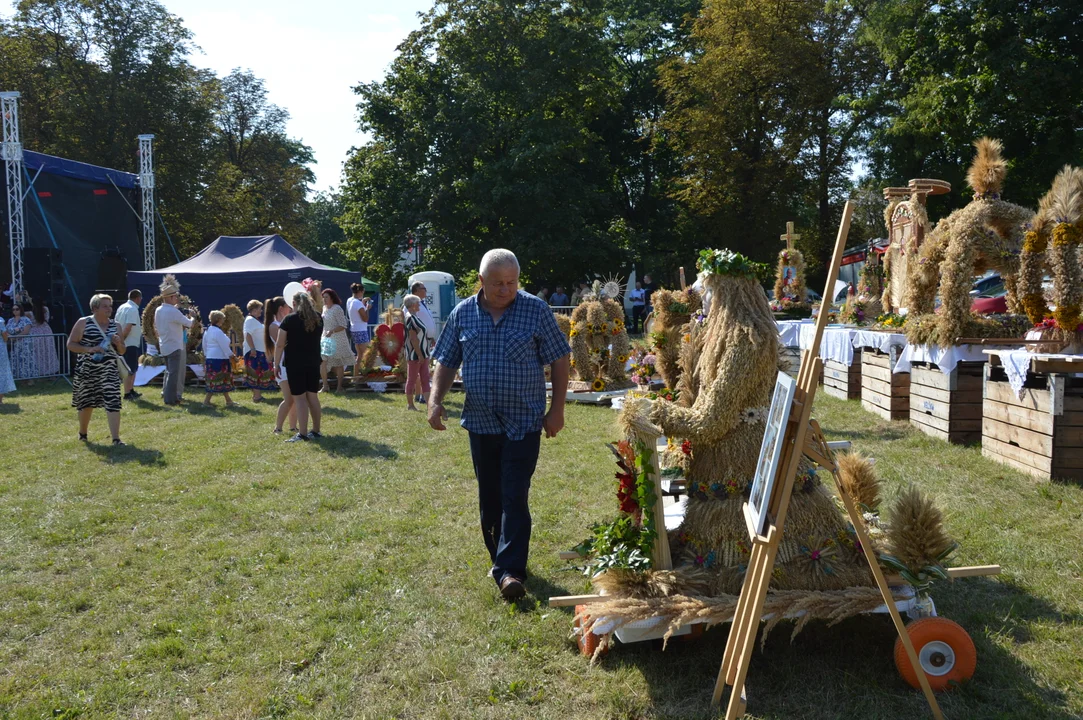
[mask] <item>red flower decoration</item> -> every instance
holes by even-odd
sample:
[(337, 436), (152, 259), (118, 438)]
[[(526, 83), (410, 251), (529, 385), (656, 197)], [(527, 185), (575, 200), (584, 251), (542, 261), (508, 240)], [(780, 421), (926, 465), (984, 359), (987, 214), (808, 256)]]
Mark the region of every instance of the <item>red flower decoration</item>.
[(681, 449), (684, 454), (690, 455), (692, 451), (692, 446), (689, 440), (684, 440), (681, 445)]
[(635, 478), (631, 474), (623, 473), (619, 473), (615, 475), (619, 482), (617, 494), (620, 510), (626, 513), (634, 513), (640, 509), (636, 498)]

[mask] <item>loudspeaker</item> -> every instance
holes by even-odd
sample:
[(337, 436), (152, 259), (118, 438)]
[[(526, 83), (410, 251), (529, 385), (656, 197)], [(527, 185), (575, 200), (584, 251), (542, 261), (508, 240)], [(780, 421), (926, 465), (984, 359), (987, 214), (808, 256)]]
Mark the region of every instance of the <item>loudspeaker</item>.
[(42, 297), (47, 301), (57, 301), (63, 297), (65, 286), (61, 250), (54, 248), (24, 248), (23, 261), (23, 282), (27, 293), (34, 298)]
[(126, 259), (118, 247), (102, 251), (98, 271), (97, 292), (103, 292), (113, 295), (116, 305), (120, 304), (121, 298), (125, 298), (127, 293), (127, 264)]

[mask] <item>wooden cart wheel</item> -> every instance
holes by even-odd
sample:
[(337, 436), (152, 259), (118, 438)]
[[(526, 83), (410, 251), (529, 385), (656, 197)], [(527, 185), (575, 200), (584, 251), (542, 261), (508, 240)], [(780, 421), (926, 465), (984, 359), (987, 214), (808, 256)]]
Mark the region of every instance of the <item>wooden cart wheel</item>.
[[(583, 632), (582, 629), (577, 635), (577, 643), (582, 655), (592, 658), (601, 640), (600, 636), (592, 632)], [(586, 605), (576, 605), (574, 612), (576, 618), (573, 622), (574, 627), (582, 628), (581, 622), (577, 617), (586, 609)], [(606, 651), (607, 650), (603, 650), (603, 655)]]
[[(973, 676), (976, 666), (976, 650), (973, 642), (966, 630), (953, 621), (940, 617), (928, 617), (910, 622), (906, 627), (907, 632), (918, 656), (919, 662), (927, 677), (933, 691), (937, 692), (949, 689), (953, 683), (963, 683)], [(914, 688), (920, 688), (919, 680), (911, 664), (901, 639), (896, 639), (894, 655), (896, 666), (903, 679)]]

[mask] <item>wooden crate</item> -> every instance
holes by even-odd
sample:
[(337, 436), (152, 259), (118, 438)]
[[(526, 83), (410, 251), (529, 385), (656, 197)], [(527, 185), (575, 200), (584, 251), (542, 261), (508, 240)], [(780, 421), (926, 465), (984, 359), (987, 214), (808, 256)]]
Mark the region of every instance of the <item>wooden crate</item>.
[(861, 395), (861, 351), (855, 349), (852, 363), (848, 367), (839, 361), (827, 360), (823, 362), (823, 380), (824, 392), (832, 396), (847, 400), (859, 399)]
[(911, 424), (928, 435), (959, 444), (980, 443), (982, 436), (984, 362), (960, 362), (950, 374), (945, 374), (937, 366), (925, 363), (916, 363), (912, 365), (910, 377), (910, 408), (909, 415)]
[(1029, 373), (1021, 400), (1011, 388), (1003, 368), (991, 364), (986, 368), (982, 424), (982, 454), (1038, 477), (1083, 480), (1083, 380), (1062, 374)]
[(893, 373), (892, 369), (895, 363), (895, 355), (886, 353), (874, 348), (864, 348), (861, 354), (861, 399), (863, 408), (889, 420), (905, 420), (909, 418), (910, 406), (910, 373)]

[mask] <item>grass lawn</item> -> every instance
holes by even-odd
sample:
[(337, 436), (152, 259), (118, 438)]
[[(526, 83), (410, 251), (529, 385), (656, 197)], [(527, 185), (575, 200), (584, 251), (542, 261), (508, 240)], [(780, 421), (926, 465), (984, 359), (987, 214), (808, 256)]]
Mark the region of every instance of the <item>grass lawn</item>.
[[(555, 557), (584, 537), (590, 523), (616, 512), (611, 455), (602, 442), (615, 438), (611, 409), (571, 405), (561, 437), (544, 442), (532, 496), (534, 530), (528, 599), (509, 607), (496, 594), (477, 524), (476, 494), (465, 433), (457, 428), (438, 435), (396, 395), (347, 395), (326, 401), (323, 442), (289, 446), (270, 434), (273, 405), (252, 405), (245, 392), (241, 409), (164, 408), (148, 388), (144, 401), (124, 407), (122, 435), (130, 447), (112, 450), (103, 416), (94, 417), (89, 446), (79, 442), (69, 391), (63, 386), (19, 389), (0, 408), (0, 718), (78, 717), (371, 718), (705, 718), (728, 629), (716, 627), (695, 643), (618, 645), (598, 666), (590, 667), (569, 638), (571, 611), (547, 608), (548, 596), (587, 591), (587, 582)], [(876, 459), (889, 494), (914, 482), (936, 497), (961, 548), (957, 564), (1003, 564), (1001, 577), (958, 581), (933, 591), (940, 613), (964, 625), (978, 646), (975, 680), (939, 699), (948, 718), (1080, 718), (1083, 712), (1083, 488), (1035, 480), (981, 457), (979, 449), (952, 447), (821, 393), (815, 413), (831, 439), (849, 439)], [(928, 718), (923, 696), (902, 683), (891, 660), (895, 633), (886, 615), (852, 619), (830, 628), (814, 623), (792, 642), (784, 624), (754, 656), (749, 682), (749, 711), (757, 718)]]

